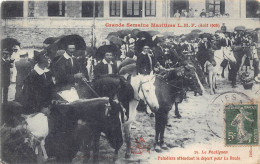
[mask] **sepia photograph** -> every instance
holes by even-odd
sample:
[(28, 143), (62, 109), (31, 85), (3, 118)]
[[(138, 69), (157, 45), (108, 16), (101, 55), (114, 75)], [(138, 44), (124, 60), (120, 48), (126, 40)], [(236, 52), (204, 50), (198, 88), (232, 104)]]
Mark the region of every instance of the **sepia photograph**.
[(1, 29), (0, 42), (1, 60), (0, 155), (0, 164), (149, 164), (260, 164), (260, 63), (260, 0), (1, 0)]

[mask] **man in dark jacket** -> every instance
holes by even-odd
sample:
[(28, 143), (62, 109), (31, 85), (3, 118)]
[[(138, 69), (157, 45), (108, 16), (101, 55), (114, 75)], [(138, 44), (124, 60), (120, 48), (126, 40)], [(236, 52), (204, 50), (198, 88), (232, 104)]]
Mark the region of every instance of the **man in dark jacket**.
[(1, 91), (3, 96), (2, 97), (2, 103), (7, 103), (8, 99), (8, 89), (10, 85), (10, 69), (12, 65), (12, 61), (10, 60), (11, 54), (7, 51), (3, 50), (2, 52), (2, 56), (1, 71), (1, 87), (2, 91)]
[(182, 39), (181, 43), (179, 45), (179, 50), (178, 48), (179, 53), (184, 55), (186, 59), (187, 55), (193, 55), (193, 54), (195, 51), (194, 47), (188, 42), (186, 38), (185, 38), (183, 39)]
[(221, 27), (221, 31), (224, 32), (226, 32), (227, 28), (225, 25), (225, 23), (223, 23)]
[(28, 53), (20, 55), (20, 60), (16, 62), (15, 61), (15, 65), (17, 70), (16, 83), (16, 87), (15, 100), (19, 102), (20, 102), (20, 99), (22, 95), (23, 97), (22, 92), (22, 87), (24, 83), (25, 78), (27, 77), (30, 72), (32, 68), (32, 64), (33, 65), (31, 61), (29, 61), (28, 57)]
[(95, 66), (94, 70), (94, 74), (95, 78), (99, 78), (101, 75), (112, 74), (117, 74), (117, 66), (113, 61), (113, 52), (107, 51), (105, 53), (104, 59), (99, 63)]
[(154, 44), (155, 42), (157, 46), (153, 47), (152, 49), (154, 56), (156, 60), (157, 61), (158, 61), (161, 66), (165, 67), (166, 57), (165, 53), (164, 55), (164, 51), (163, 44), (164, 40), (160, 38), (156, 38), (154, 41)]
[(203, 71), (204, 69), (204, 65), (206, 61), (210, 59), (210, 55), (209, 57), (211, 46), (210, 42), (208, 42), (208, 40), (205, 36), (202, 41), (199, 43), (198, 48), (198, 52), (197, 57), (199, 62), (200, 62), (202, 69)]
[(53, 84), (52, 75), (48, 68), (50, 64), (50, 60), (46, 53), (43, 52), (39, 54), (38, 55), (35, 59), (37, 63), (31, 71), (24, 81), (23, 92), (22, 90), (23, 95), (21, 103), (24, 107), (26, 109), (26, 113), (29, 114), (37, 112), (39, 112), (44, 108), (49, 106), (51, 102), (52, 98), (53, 90)]
[(76, 49), (76, 47), (74, 43), (71, 43), (67, 45), (67, 47), (66, 51), (63, 52), (63, 54), (58, 55), (58, 60), (57, 58), (53, 64), (52, 62), (52, 67), (51, 67), (53, 75), (54, 75), (56, 86), (56, 90), (58, 91), (67, 90), (75, 86), (75, 82), (80, 79), (86, 79), (84, 75), (80, 69), (80, 66), (78, 62), (74, 56), (74, 53)]
[(230, 39), (229, 40), (229, 36), (228, 32), (226, 32), (224, 33), (225, 37), (226, 38), (222, 38), (220, 41), (219, 45), (222, 47), (231, 47), (232, 45), (232, 43)]
[(144, 44), (143, 49), (143, 51), (138, 55), (137, 60), (136, 66), (137, 68), (137, 75), (138, 73), (140, 74), (149, 75), (149, 74), (154, 72), (156, 70), (154, 70), (156, 63), (154, 56), (150, 48), (150, 45), (148, 44)]

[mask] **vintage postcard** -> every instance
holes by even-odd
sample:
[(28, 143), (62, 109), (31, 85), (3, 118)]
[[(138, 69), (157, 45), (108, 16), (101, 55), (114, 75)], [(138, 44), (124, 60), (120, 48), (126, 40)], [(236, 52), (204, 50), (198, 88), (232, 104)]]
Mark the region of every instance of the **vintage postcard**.
[(14, 164), (19, 163), (73, 164), (94, 163), (106, 164), (110, 163), (123, 164), (137, 163), (144, 164), (186, 163), (205, 164), (260, 164), (260, 64), (260, 0), (23, 0), (2, 0), (1, 6), (1, 96), (0, 163)]

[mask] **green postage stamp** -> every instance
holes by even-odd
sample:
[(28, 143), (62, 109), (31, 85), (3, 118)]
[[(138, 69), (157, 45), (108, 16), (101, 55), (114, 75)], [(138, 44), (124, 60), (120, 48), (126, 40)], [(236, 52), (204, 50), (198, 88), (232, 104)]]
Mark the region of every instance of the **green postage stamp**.
[(259, 145), (258, 121), (258, 105), (252, 104), (244, 104), (236, 105), (230, 104), (232, 105), (226, 105), (224, 110), (225, 114), (225, 133), (226, 137), (225, 138), (226, 146), (250, 146)]

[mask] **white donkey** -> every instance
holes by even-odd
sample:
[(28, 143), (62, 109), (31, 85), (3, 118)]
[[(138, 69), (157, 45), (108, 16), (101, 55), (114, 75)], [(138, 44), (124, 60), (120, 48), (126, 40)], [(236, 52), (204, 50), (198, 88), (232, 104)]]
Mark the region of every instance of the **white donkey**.
[(214, 60), (216, 63), (214, 65), (208, 61), (205, 62), (204, 68), (207, 69), (208, 73), (208, 77), (210, 88), (210, 94), (215, 94), (216, 92), (216, 77), (222, 73), (222, 69), (221, 64), (224, 59), (228, 60), (230, 62), (236, 62), (236, 59), (232, 50), (230, 47), (223, 47), (219, 50), (216, 50), (214, 53)]
[(129, 119), (123, 124), (125, 136), (126, 148), (125, 158), (128, 159), (131, 157), (131, 125), (133, 121), (134, 123), (136, 116), (136, 109), (138, 105), (140, 99), (144, 100), (145, 102), (149, 102), (148, 106), (154, 111), (158, 110), (159, 106), (159, 105), (155, 92), (155, 88), (154, 84), (155, 80), (155, 76), (151, 75), (144, 76), (142, 75), (139, 75), (135, 76), (131, 76), (131, 79), (130, 83), (134, 90), (134, 100), (132, 100), (129, 104)]

